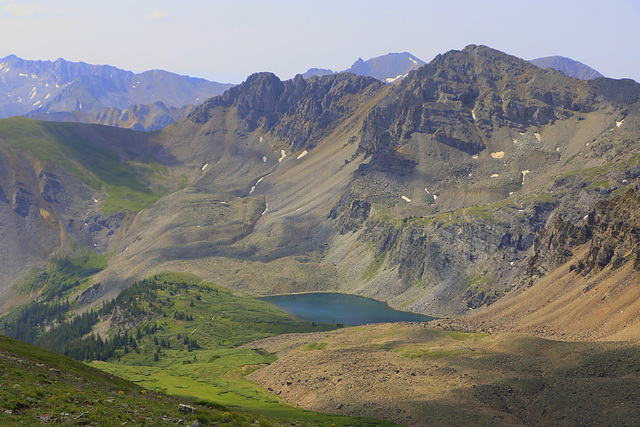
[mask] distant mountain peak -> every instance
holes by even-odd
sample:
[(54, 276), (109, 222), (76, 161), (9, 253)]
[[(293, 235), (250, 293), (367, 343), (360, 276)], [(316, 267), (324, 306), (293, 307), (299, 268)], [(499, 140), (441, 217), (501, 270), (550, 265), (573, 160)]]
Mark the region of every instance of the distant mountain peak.
[(528, 61), (541, 68), (552, 68), (561, 71), (567, 76), (577, 78), (581, 80), (589, 80), (604, 77), (603, 75), (594, 69), (582, 63), (566, 57), (560, 56), (551, 56), (547, 57), (542, 57)]
[[(406, 51), (401, 53), (391, 53), (369, 59), (365, 61), (360, 57), (347, 69), (343, 71), (362, 76), (367, 76), (375, 78), (386, 83), (392, 83), (403, 78), (411, 71), (425, 64), (426, 63)], [(313, 68), (302, 74), (303, 78), (326, 75), (336, 73), (330, 69)]]

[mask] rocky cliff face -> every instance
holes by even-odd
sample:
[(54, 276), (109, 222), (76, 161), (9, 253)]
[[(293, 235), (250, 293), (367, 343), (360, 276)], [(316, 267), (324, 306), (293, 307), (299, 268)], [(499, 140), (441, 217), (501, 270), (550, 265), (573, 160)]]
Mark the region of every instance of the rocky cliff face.
[(574, 251), (577, 247), (587, 244), (589, 248), (586, 254), (571, 264), (571, 270), (585, 276), (593, 272), (598, 272), (608, 267), (616, 269), (627, 263), (632, 263), (634, 269), (640, 270), (640, 222), (638, 216), (640, 209), (640, 197), (636, 189), (628, 189), (624, 194), (598, 202), (581, 221), (576, 224), (558, 218), (548, 227), (542, 230), (535, 238), (532, 257), (529, 262), (529, 275), (542, 275), (545, 269), (551, 269), (559, 266), (572, 259)]
[(239, 117), (245, 122), (248, 131), (259, 129), (264, 132), (269, 132), (296, 150), (311, 148), (323, 137), (329, 134), (347, 117), (353, 114), (359, 106), (354, 99), (361, 95), (370, 100), (383, 89), (383, 85), (373, 78), (341, 74), (312, 78), (305, 81), (300, 74), (291, 81), (282, 82), (272, 73), (259, 73), (251, 76), (243, 83), (231, 89), (221, 96), (210, 99), (190, 115), (188, 119), (196, 123), (203, 123), (211, 119), (213, 110), (217, 108), (235, 108)]

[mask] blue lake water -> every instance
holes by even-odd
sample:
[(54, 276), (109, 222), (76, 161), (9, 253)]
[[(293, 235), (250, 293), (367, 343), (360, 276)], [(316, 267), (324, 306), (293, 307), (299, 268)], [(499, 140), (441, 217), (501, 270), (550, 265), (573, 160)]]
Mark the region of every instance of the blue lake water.
[(334, 293), (308, 293), (304, 294), (282, 295), (259, 298), (276, 306), (294, 317), (308, 321), (341, 323), (347, 325), (358, 325), (374, 323), (409, 321), (425, 322), (435, 319), (429, 316), (396, 310), (390, 307), (385, 303), (371, 299), (358, 296)]

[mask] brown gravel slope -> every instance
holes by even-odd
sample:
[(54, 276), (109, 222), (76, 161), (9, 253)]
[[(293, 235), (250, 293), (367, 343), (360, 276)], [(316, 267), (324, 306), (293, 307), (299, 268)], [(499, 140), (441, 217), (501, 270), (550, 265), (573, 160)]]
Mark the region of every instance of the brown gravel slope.
[(640, 396), (640, 353), (636, 345), (617, 343), (569, 343), (519, 335), (462, 333), (422, 324), (399, 323), (362, 326), (325, 334), (282, 336), (251, 343), (250, 346), (278, 352), (279, 360), (247, 377), (289, 401), (311, 410), (382, 418), (413, 426), (436, 425), (632, 425), (640, 423), (640, 415), (635, 409), (635, 403)]

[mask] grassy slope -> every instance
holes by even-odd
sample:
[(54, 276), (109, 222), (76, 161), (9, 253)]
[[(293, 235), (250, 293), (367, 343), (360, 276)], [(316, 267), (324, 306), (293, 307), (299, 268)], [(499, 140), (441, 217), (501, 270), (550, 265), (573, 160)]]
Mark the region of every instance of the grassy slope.
[[(162, 329), (153, 334), (142, 336), (138, 346), (139, 352), (131, 352), (111, 362), (93, 362), (95, 366), (131, 380), (148, 389), (161, 391), (173, 395), (195, 397), (227, 406), (266, 415), (280, 419), (304, 423), (350, 426), (355, 425), (388, 425), (385, 421), (316, 413), (292, 406), (244, 377), (255, 370), (271, 363), (276, 359), (275, 355), (264, 351), (238, 347), (258, 338), (292, 332), (321, 331), (335, 329), (335, 325), (297, 321), (267, 303), (232, 293), (229, 289), (204, 283), (193, 276), (181, 274), (154, 275), (156, 282), (180, 281), (188, 286), (181, 288), (168, 288), (159, 290), (156, 297), (150, 299), (147, 294), (141, 303), (148, 308), (148, 301), (155, 305), (170, 298), (171, 305), (161, 309), (169, 315), (155, 317)], [(184, 343), (184, 336), (197, 340), (199, 349), (189, 349)], [(171, 312), (188, 313), (194, 320), (180, 320), (172, 317)], [(154, 345), (155, 339), (166, 342), (170, 348)], [(153, 361), (159, 348), (159, 360)], [(127, 318), (125, 313), (119, 321)]]
[(0, 134), (4, 144), (12, 151), (26, 153), (43, 162), (57, 163), (95, 190), (100, 191), (104, 190), (110, 198), (103, 203), (102, 208), (105, 213), (113, 213), (125, 210), (139, 211), (157, 200), (161, 196), (148, 189), (149, 177), (162, 171), (161, 165), (150, 164), (145, 167), (136, 166), (133, 160), (144, 155), (145, 143), (143, 134), (125, 130), (106, 127), (71, 123), (60, 123), (42, 122), (15, 116), (14, 118), (0, 120)]
[[(294, 407), (252, 382), (244, 376), (275, 361), (276, 355), (258, 349), (238, 348), (244, 344), (260, 338), (293, 332), (325, 331), (335, 329), (336, 325), (297, 321), (265, 302), (233, 293), (230, 289), (204, 282), (192, 275), (171, 273), (160, 274), (132, 286), (123, 292), (112, 309), (102, 315), (103, 321), (93, 329), (107, 338), (111, 335), (126, 332), (136, 339), (136, 345), (118, 349), (115, 357), (106, 362), (93, 361), (93, 366), (136, 383), (145, 390), (173, 395), (188, 400), (198, 399), (215, 407), (223, 407), (254, 414), (253, 419), (264, 414), (279, 423), (301, 423), (307, 425), (334, 424), (339, 426), (392, 425), (387, 421), (317, 413)], [(29, 378), (24, 381), (29, 384), (38, 383), (37, 379)], [(70, 346), (74, 340), (69, 338)]]
[[(261, 416), (246, 414), (220, 407), (214, 408), (195, 403), (192, 399), (178, 399), (148, 391), (128, 381), (68, 358), (16, 340), (0, 336), (0, 369), (2, 376), (0, 384), (0, 425), (37, 425), (56, 422), (74, 425), (145, 425), (169, 422), (175, 424), (181, 419), (188, 423), (198, 419), (202, 425), (250, 425), (257, 420), (262, 425), (278, 424)], [(185, 414), (178, 411), (179, 403), (196, 406), (195, 414)]]

